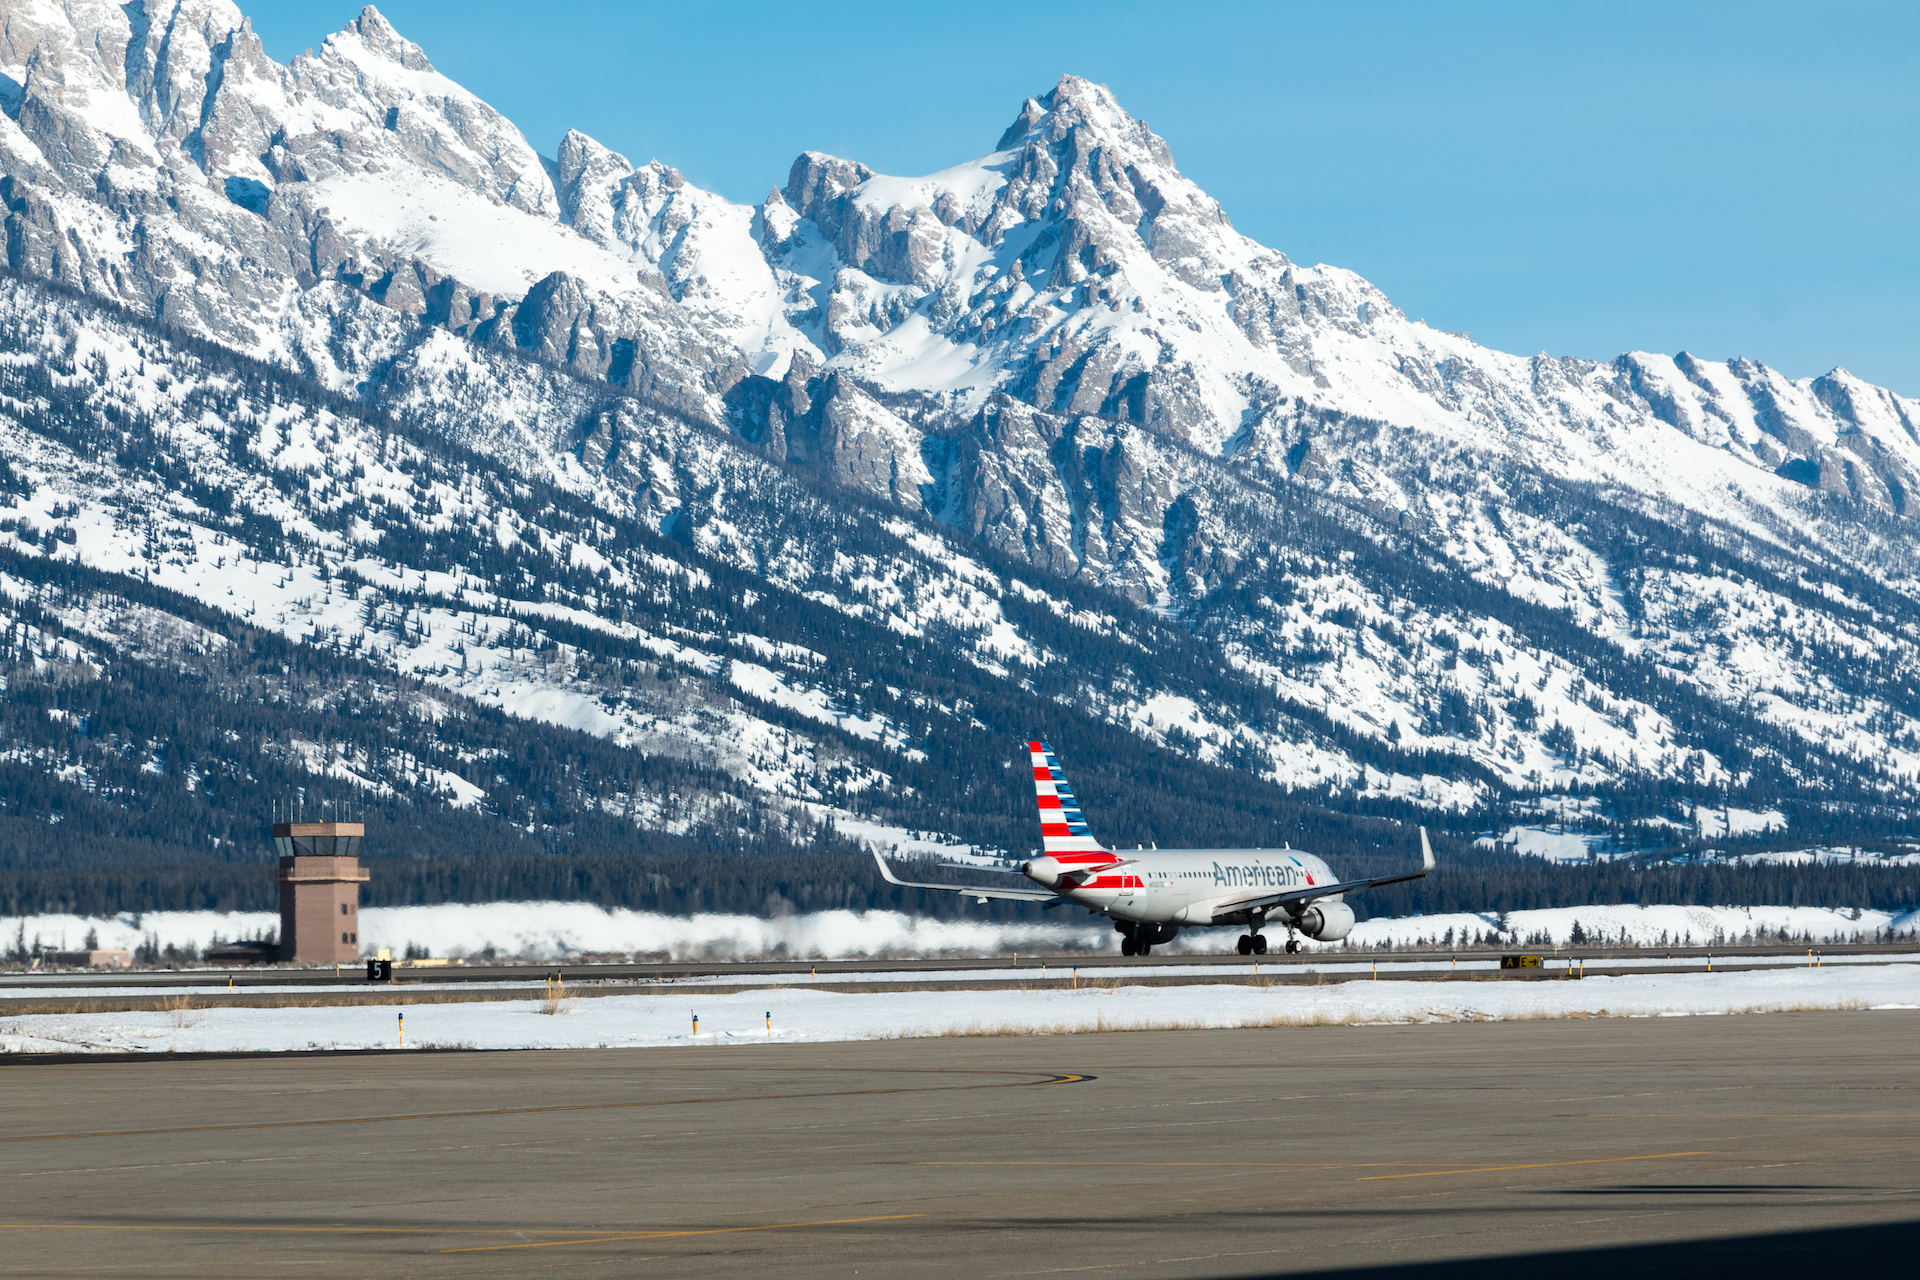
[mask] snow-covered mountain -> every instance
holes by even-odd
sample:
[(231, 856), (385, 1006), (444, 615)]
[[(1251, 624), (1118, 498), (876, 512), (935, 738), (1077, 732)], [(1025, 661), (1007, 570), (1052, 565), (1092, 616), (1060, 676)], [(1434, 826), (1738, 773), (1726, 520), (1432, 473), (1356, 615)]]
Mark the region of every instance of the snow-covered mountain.
[[(1106, 88), (1071, 76), (1029, 101), (983, 157), (918, 179), (809, 151), (759, 206), (741, 206), (569, 131), (549, 159), (373, 11), (282, 67), (225, 0), (105, 3), (0, 2), (0, 183), (11, 284), (0, 295), (8, 361), (52, 370), (0, 411), (9, 521), (47, 555), (152, 581), (310, 644), (328, 642), (514, 714), (708, 762), (754, 793), (858, 813), (932, 732), (907, 706), (1000, 735), (1058, 705), (1178, 754), (1251, 772), (1327, 804), (1392, 803), (1458, 813), (1519, 801), (1567, 820), (1704, 830), (1703, 804), (1897, 824), (1920, 777), (1920, 595), (1909, 519), (1920, 472), (1920, 405), (1840, 371), (1797, 382), (1755, 363), (1629, 353), (1612, 362), (1501, 354), (1410, 319), (1353, 272), (1298, 263), (1245, 237)], [(820, 673), (820, 652), (749, 618), (763, 599), (798, 600), (964, 663), (967, 691), (892, 686), (878, 711)], [(627, 684), (575, 696), (550, 660), (504, 675), (473, 649), (581, 650), (551, 613), (629, 653), (682, 666), (701, 712), (618, 711)], [(499, 469), (422, 487), (386, 461), (394, 423)], [(762, 585), (718, 594), (701, 617), (634, 622), (637, 599), (678, 598), (648, 575), (709, 579), (723, 568)], [(64, 414), (143, 424), (175, 469), (46, 425)], [(607, 555), (593, 521), (669, 539), (694, 559), (672, 571)], [(819, 789), (808, 720), (860, 757), (834, 788)], [(199, 367), (191, 337), (261, 362), (286, 384)], [(341, 573), (380, 587), (385, 605), (312, 601)], [(559, 523), (504, 475), (583, 503)], [(283, 567), (239, 586), (222, 576), (233, 540), (239, 562)], [(525, 557), (481, 573), (464, 537)], [(743, 694), (784, 711), (777, 733), (739, 710)], [(406, 646), (377, 643), (403, 587)], [(321, 407), (344, 394), (368, 416)]]

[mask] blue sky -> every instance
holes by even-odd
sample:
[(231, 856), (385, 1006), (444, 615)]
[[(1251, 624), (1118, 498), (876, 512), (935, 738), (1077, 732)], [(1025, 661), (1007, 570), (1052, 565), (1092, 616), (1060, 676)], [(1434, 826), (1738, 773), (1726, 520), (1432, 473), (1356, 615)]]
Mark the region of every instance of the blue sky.
[[(1103, 82), (1170, 143), (1182, 170), (1220, 200), (1240, 230), (1304, 263), (1332, 262), (1365, 274), (1410, 314), (1500, 349), (1608, 358), (1629, 349), (1757, 358), (1797, 378), (1841, 366), (1912, 397), (1920, 386), (1920, 4), (1355, 4), (955, 3), (733, 4), (391, 0), (380, 9), (443, 70), (506, 113), (544, 154), (573, 126), (640, 162), (655, 156), (735, 200), (758, 202), (803, 149), (830, 151), (900, 175), (932, 171), (989, 151), (1022, 102), (1070, 71)], [(309, 0), (241, 1), (274, 57), (284, 62), (348, 22), (358, 6)]]

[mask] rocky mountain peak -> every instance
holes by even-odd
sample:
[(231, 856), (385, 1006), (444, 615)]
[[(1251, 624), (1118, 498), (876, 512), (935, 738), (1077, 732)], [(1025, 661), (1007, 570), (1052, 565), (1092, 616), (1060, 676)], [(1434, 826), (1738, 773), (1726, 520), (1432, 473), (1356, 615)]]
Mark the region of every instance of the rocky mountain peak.
[(865, 165), (819, 152), (808, 151), (796, 158), (790, 169), (784, 197), (789, 206), (811, 220), (830, 238), (838, 236), (845, 221), (844, 201), (858, 188), (874, 176), (874, 171)]
[[(561, 219), (600, 241), (611, 234), (611, 207), (604, 194), (605, 189), (617, 184), (633, 172), (633, 166), (626, 157), (609, 149), (578, 130), (569, 129), (562, 139), (556, 157), (557, 192)], [(589, 209), (588, 224), (583, 227), (580, 222), (583, 204)]]
[(343, 45), (347, 39), (354, 39), (371, 54), (409, 70), (434, 73), (435, 69), (420, 46), (404, 38), (374, 6), (368, 5), (339, 33), (328, 38), (327, 45)]
[(1062, 76), (1053, 89), (1040, 97), (1027, 99), (1019, 116), (1001, 136), (995, 151), (1012, 151), (1033, 140), (1048, 146), (1061, 141), (1080, 130), (1098, 145), (1138, 148), (1155, 163), (1171, 167), (1174, 161), (1166, 143), (1151, 132), (1146, 123), (1129, 115), (1110, 87), (1070, 74)]
[[(1839, 370), (1797, 381), (1755, 362), (1630, 352), (1612, 361), (1510, 356), (1409, 319), (1353, 272), (1298, 264), (1242, 235), (1109, 88), (1072, 75), (1025, 102), (994, 151), (914, 178), (807, 151), (759, 207), (736, 204), (570, 130), (551, 161), (371, 9), (292, 66), (278, 66), (226, 0), (0, 0), (1, 371), (0, 528), (15, 556), (76, 558), (119, 575), (132, 563), (224, 610), (233, 538), (285, 570), (238, 581), (297, 643), (332, 633), (427, 679), (495, 697), (531, 675), (514, 654), (519, 590), (634, 642), (635, 607), (687, 640), (688, 595), (651, 588), (647, 557), (616, 562), (627, 533), (660, 534), (741, 575), (690, 606), (752, 639), (742, 600), (781, 591), (851, 619), (898, 606), (884, 630), (962, 652), (968, 668), (1090, 714), (1166, 746), (1298, 785), (1465, 806), (1497, 795), (1764, 780), (1856, 804), (1920, 777), (1920, 593), (1905, 516), (1920, 512), (1920, 406)], [(414, 570), (462, 583), (518, 541), (491, 569), (493, 644), (465, 601), (389, 600), (385, 623), (298, 570), (385, 557), (411, 597)], [(328, 422), (320, 386), (400, 416), (418, 450), (447, 439), (472, 452), (430, 489), (367, 422)], [(778, 708), (815, 707), (848, 733), (874, 644), (794, 649), (850, 654), (851, 685), (822, 701), (817, 662), (796, 660)], [(264, 360), (281, 384), (257, 402), (201, 351), (139, 316)], [(763, 672), (804, 633), (701, 655), (687, 670)], [(1149, 640), (1085, 647), (1123, 622), (1122, 599), (1153, 607)], [(556, 500), (522, 478), (578, 497), (565, 539), (534, 533)], [(89, 422), (149, 432), (137, 448), (75, 444)], [(919, 739), (933, 710), (903, 684), (894, 711)], [(363, 525), (334, 502), (383, 489)], [(653, 679), (650, 707), (682, 698), (681, 682)], [(210, 505), (186, 477), (219, 477), (226, 498)], [(527, 684), (515, 706), (560, 706)], [(48, 280), (114, 304), (90, 310)], [(524, 567), (557, 552), (547, 580)]]

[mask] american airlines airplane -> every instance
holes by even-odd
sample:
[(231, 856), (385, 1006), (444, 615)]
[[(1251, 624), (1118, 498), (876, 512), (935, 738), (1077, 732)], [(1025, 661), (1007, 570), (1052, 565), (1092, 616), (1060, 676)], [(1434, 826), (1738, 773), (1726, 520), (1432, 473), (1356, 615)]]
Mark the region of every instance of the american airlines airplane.
[(1041, 901), (1049, 907), (1071, 903), (1115, 919), (1123, 955), (1149, 955), (1153, 946), (1170, 942), (1183, 927), (1239, 926), (1247, 930), (1237, 941), (1240, 955), (1267, 953), (1267, 941), (1261, 931), (1268, 922), (1285, 925), (1288, 953), (1299, 951), (1296, 932), (1319, 942), (1345, 938), (1355, 923), (1354, 912), (1341, 899), (1347, 892), (1424, 877), (1436, 865), (1425, 829), (1419, 828), (1423, 864), (1420, 870), (1401, 875), (1340, 882), (1321, 858), (1300, 851), (1248, 849), (1107, 851), (1093, 838), (1051, 747), (1038, 741), (1029, 744), (1044, 842), (1043, 855), (1023, 864), (1020, 871), (1042, 889), (909, 882), (897, 879), (878, 850), (874, 854), (884, 879), (898, 886), (973, 894), (981, 903), (994, 898)]

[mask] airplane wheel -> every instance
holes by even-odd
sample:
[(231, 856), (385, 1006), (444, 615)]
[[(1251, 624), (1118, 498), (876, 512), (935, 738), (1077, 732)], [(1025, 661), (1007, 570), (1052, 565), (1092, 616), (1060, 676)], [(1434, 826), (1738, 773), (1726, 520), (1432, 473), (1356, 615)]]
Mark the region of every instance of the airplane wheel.
[(1248, 935), (1243, 935), (1238, 939), (1237, 946), (1237, 950), (1240, 955), (1244, 956), (1252, 954), (1253, 950), (1253, 943), (1252, 938)]
[(1286, 952), (1290, 954), (1298, 953), (1300, 949), (1299, 941), (1290, 939), (1286, 944)]
[(1253, 935), (1252, 939), (1253, 947), (1253, 953), (1257, 955), (1263, 955), (1267, 953), (1268, 949), (1268, 943), (1264, 935)]
[(1152, 949), (1151, 944), (1143, 944), (1138, 946), (1137, 953), (1142, 957), (1150, 955)]
[(1133, 939), (1123, 937), (1121, 944), (1121, 951), (1123, 956), (1132, 956), (1136, 954), (1136, 945)]

